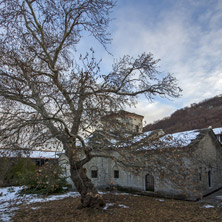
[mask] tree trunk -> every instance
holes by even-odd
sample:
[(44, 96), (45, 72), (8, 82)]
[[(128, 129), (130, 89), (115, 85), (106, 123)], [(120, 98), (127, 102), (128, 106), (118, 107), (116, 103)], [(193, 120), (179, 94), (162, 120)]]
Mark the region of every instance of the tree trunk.
[(70, 168), (71, 174), (71, 178), (73, 181), (77, 190), (81, 195), (81, 207), (86, 208), (84, 207), (96, 208), (100, 208), (105, 206), (105, 203), (103, 199), (102, 195), (98, 194), (97, 190), (96, 189), (91, 181), (87, 176), (86, 173), (86, 169), (81, 167), (82, 168), (77, 169), (72, 163), (71, 165), (71, 170)]

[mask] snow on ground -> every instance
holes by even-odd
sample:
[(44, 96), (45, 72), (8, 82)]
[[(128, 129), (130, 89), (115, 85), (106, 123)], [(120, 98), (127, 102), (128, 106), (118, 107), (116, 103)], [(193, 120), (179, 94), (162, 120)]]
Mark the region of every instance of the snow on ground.
[[(74, 192), (68, 192), (64, 194), (60, 195), (51, 195), (47, 197), (42, 197), (34, 194), (30, 195), (19, 195), (19, 193), (22, 189), (22, 187), (8, 187), (4, 188), (0, 188), (0, 221), (5, 222), (10, 222), (15, 210), (17, 210), (21, 204), (28, 204), (40, 202), (45, 202), (63, 199), (69, 197), (78, 197), (80, 193)], [(133, 195), (128, 193), (114, 192), (98, 192), (101, 194), (111, 193), (115, 195)], [(114, 205), (114, 203), (107, 203), (103, 210), (105, 210)], [(214, 206), (209, 204), (205, 204), (202, 208), (212, 208), (216, 206)], [(130, 208), (129, 207), (119, 203), (118, 207), (126, 208)], [(222, 200), (222, 196), (216, 196), (215, 199), (220, 200)], [(155, 200), (160, 201), (164, 201), (164, 199), (158, 198)], [(31, 209), (39, 209), (39, 207), (34, 207)]]
[(105, 191), (107, 192), (98, 191), (99, 194), (103, 194), (112, 193), (114, 195), (131, 195), (133, 194), (123, 192), (119, 192)]
[(210, 205), (204, 205), (203, 208), (214, 208), (216, 206)]
[(129, 195), (134, 196), (138, 196), (140, 195), (130, 193), (120, 192), (107, 191), (105, 192), (100, 191), (97, 193), (102, 194), (106, 194), (110, 193), (114, 195)]
[(114, 205), (114, 203), (106, 203), (105, 207), (102, 209), (107, 210), (109, 207)]
[[(110, 207), (116, 205), (113, 203), (106, 203), (105, 207), (102, 209), (106, 210)], [(119, 204), (118, 207), (123, 208), (129, 208), (129, 207), (123, 204)]]
[(118, 206), (122, 208), (129, 208), (129, 207), (123, 204), (119, 204)]
[[(45, 202), (63, 199), (69, 197), (78, 197), (80, 193), (76, 192), (68, 192), (64, 194), (58, 195), (51, 195), (47, 197), (42, 197), (35, 194), (24, 195), (20, 195), (19, 193), (22, 189), (22, 187), (8, 187), (4, 188), (0, 188), (0, 221), (7, 222), (11, 221), (11, 217), (13, 216), (14, 212), (14, 211), (19, 209), (19, 205), (24, 204), (28, 204), (41, 202)], [(115, 205), (112, 203), (107, 203), (105, 207), (104, 206), (104, 210), (108, 210), (108, 207)], [(131, 195), (128, 193), (123, 193), (116, 192), (111, 194), (120, 195)], [(127, 208), (129, 207), (122, 204), (117, 205), (123, 208)], [(98, 192), (101, 194), (110, 193), (108, 192)], [(39, 209), (39, 207), (34, 207), (31, 209)]]
[(60, 195), (51, 195), (47, 197), (42, 197), (32, 194), (34, 195), (19, 195), (19, 193), (22, 189), (22, 187), (10, 187), (8, 188), (0, 188), (0, 221), (6, 222), (10, 221), (14, 211), (18, 209), (18, 205), (23, 204), (28, 204), (40, 202), (46, 202), (50, 201), (63, 199), (67, 197), (75, 197), (79, 196), (79, 193), (75, 192), (68, 192), (64, 194)]
[(155, 200), (162, 202), (166, 200), (158, 198), (158, 199)]

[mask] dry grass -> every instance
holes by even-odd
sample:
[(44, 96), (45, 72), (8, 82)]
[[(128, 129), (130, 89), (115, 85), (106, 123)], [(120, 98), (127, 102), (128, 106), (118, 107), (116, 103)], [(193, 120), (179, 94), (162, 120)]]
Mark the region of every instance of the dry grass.
[[(65, 222), (76, 222), (74, 221), (83, 222), (97, 222), (101, 221), (108, 222), (148, 222), (210, 222), (222, 221), (222, 208), (210, 208), (208, 209), (200, 207), (204, 204), (193, 202), (170, 200), (161, 201), (158, 198), (142, 196), (107, 194), (104, 197), (108, 203), (112, 203), (115, 204), (107, 209), (109, 210), (98, 210), (84, 209), (78, 210), (77, 207), (80, 202), (80, 198), (68, 198), (61, 200), (44, 203), (37, 203), (30, 205), (21, 207), (12, 220), (18, 222), (35, 222), (39, 221), (44, 222), (60, 221)], [(124, 208), (118, 205), (122, 204), (130, 208)], [(41, 207), (38, 209), (31, 209), (34, 208)]]

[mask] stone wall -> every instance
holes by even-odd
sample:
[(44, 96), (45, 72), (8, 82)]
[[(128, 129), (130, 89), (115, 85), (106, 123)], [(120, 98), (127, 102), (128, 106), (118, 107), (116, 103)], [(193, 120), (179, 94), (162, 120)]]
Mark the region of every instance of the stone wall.
[[(87, 174), (97, 188), (101, 188), (106, 189), (112, 187), (117, 187), (137, 191), (156, 194), (160, 196), (179, 199), (196, 200), (209, 193), (222, 187), (222, 146), (215, 140), (214, 135), (208, 132), (197, 142), (187, 147), (177, 148), (165, 148), (152, 151), (137, 152), (133, 158), (127, 158), (129, 157), (127, 152), (121, 154), (113, 151), (109, 151), (102, 153), (116, 158), (104, 158), (100, 157), (94, 158), (84, 166), (87, 170)], [(126, 156), (121, 162), (116, 160), (121, 160), (121, 156)], [(69, 170), (68, 165), (65, 170)], [(153, 191), (152, 188), (152, 182), (153, 184)]]

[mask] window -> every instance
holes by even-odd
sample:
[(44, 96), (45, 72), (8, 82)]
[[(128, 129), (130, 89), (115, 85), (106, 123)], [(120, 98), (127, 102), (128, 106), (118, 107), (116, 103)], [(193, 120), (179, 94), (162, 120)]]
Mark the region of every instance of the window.
[(45, 164), (45, 160), (43, 159), (41, 159), (41, 166)]
[(99, 171), (96, 170), (91, 170), (91, 178), (97, 178), (98, 174), (97, 172)]
[(35, 159), (36, 166), (40, 166), (44, 165), (45, 161), (44, 159)]
[(137, 124), (136, 129), (137, 134), (139, 131), (139, 126)]
[(40, 166), (41, 162), (40, 164), (40, 160), (36, 159), (35, 160), (36, 166)]
[(212, 178), (211, 171), (208, 171), (208, 186), (211, 187), (212, 185)]
[(119, 178), (119, 170), (114, 170), (114, 178)]
[(202, 181), (202, 168), (200, 168), (199, 176), (199, 180)]

